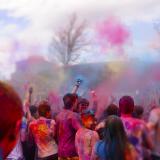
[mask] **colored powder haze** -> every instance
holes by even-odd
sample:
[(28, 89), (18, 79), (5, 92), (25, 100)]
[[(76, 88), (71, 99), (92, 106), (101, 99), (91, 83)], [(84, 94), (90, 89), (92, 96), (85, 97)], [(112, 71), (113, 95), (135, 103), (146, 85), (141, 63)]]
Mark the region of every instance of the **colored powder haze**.
[[(136, 103), (146, 102), (146, 98), (151, 103), (158, 103), (159, 93), (159, 83), (160, 77), (159, 64), (160, 54), (159, 38), (160, 36), (155, 29), (154, 24), (160, 17), (160, 11), (159, 0), (142, 0), (138, 2), (134, 0), (128, 0), (121, 2), (110, 0), (101, 0), (101, 2), (93, 0), (85, 1), (86, 0), (77, 1), (71, 0), (65, 1), (61, 0), (57, 1), (53, 0), (12, 0), (12, 2), (8, 0), (2, 1), (0, 3), (0, 79), (10, 81), (16, 88), (23, 98), (25, 90), (27, 84), (33, 84), (35, 95), (39, 99), (45, 98), (48, 93), (51, 102), (57, 107), (60, 102), (63, 95), (71, 90), (77, 78), (81, 78), (84, 81), (79, 91), (80, 95), (90, 98), (90, 91), (95, 90), (100, 102), (100, 109), (107, 105), (111, 100), (116, 99), (115, 103), (117, 103), (120, 96), (126, 94), (130, 94), (136, 99)], [(49, 57), (49, 47), (56, 27), (60, 29), (67, 24), (69, 15), (76, 12), (81, 20), (85, 19), (87, 23), (87, 38), (91, 39), (91, 46), (87, 52), (80, 56), (79, 60), (69, 67), (66, 68), (61, 66), (55, 61)]]

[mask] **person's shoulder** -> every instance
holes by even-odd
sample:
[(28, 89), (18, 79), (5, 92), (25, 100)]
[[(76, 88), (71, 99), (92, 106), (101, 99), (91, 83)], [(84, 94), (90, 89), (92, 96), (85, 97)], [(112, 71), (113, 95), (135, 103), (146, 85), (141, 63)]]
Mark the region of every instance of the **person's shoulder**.
[(76, 133), (76, 136), (78, 136), (82, 134), (83, 132), (83, 128), (79, 128)]
[(96, 134), (95, 131), (82, 127), (78, 129), (76, 133), (76, 135), (80, 136), (86, 138), (84, 137), (88, 137), (92, 138), (92, 136)]
[(155, 114), (160, 115), (160, 107), (158, 107), (151, 110), (152, 115), (153, 114)]
[(36, 122), (39, 120), (34, 120), (30, 122), (29, 125), (33, 125), (38, 123)]
[(137, 126), (141, 126), (141, 128), (143, 128), (147, 126), (146, 122), (144, 120), (132, 117), (130, 121), (134, 124), (132, 125), (136, 127)]
[(100, 151), (103, 150), (104, 146), (105, 148), (105, 142), (101, 140), (97, 141), (97, 143), (95, 145), (95, 151), (98, 155)]
[(95, 135), (98, 135), (97, 131), (93, 130), (92, 129), (92, 133)]
[(139, 127), (141, 126), (141, 128), (146, 127), (146, 124), (144, 120), (132, 117), (122, 117), (121, 119), (123, 123), (124, 121), (125, 126), (126, 125), (130, 124), (133, 128), (134, 127), (140, 126)]
[(147, 124), (144, 120), (135, 118), (134, 122), (133, 123), (134, 125), (132, 126), (136, 129), (137, 129), (143, 133), (146, 133), (146, 135), (148, 131), (148, 127)]
[(97, 141), (96, 146), (97, 147), (104, 145), (106, 143), (102, 140), (98, 140), (100, 141)]
[(105, 121), (100, 121), (102, 122), (98, 123), (95, 129), (96, 130), (100, 130), (98, 129), (104, 128), (105, 124)]
[(99, 140), (99, 136), (97, 132), (93, 130), (91, 130), (87, 133), (89, 133), (90, 137), (91, 138)]
[(37, 126), (37, 120), (34, 120), (29, 123), (29, 128), (31, 128), (35, 126), (36, 124)]
[(78, 115), (78, 113), (71, 110), (68, 110), (68, 113), (74, 115)]
[(64, 109), (62, 110), (58, 113), (57, 114), (55, 117), (56, 120), (62, 119), (61, 118), (65, 113)]
[(131, 117), (127, 117), (121, 116), (120, 118), (124, 124), (128, 123), (126, 124), (133, 124), (131, 123), (135, 122), (135, 118)]
[(139, 123), (144, 123), (144, 121), (143, 120), (138, 118), (132, 117), (132, 121)]
[(73, 111), (66, 109), (62, 109), (58, 114), (58, 116), (60, 116), (68, 114), (71, 112), (73, 112)]
[(145, 127), (147, 126), (147, 123), (142, 119), (135, 118), (135, 121), (136, 123)]
[(71, 118), (79, 118), (79, 114), (76, 112), (74, 112), (70, 110), (68, 112), (68, 117)]
[(123, 120), (126, 121), (130, 122), (131, 123), (138, 123), (136, 124), (140, 123), (144, 123), (145, 122), (141, 119), (136, 118), (131, 116), (132, 117), (124, 117), (120, 118), (122, 119), (123, 122)]

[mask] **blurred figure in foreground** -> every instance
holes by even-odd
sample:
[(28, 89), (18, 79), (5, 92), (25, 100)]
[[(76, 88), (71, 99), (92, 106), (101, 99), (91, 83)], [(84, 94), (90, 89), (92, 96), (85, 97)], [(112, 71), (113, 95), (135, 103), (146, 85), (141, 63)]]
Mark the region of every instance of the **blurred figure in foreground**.
[(21, 123), (23, 113), (22, 108), (22, 103), (18, 95), (11, 86), (8, 85), (2, 82), (0, 82), (0, 159), (3, 160), (4, 160), (13, 148), (17, 142), (19, 135), (19, 131)]

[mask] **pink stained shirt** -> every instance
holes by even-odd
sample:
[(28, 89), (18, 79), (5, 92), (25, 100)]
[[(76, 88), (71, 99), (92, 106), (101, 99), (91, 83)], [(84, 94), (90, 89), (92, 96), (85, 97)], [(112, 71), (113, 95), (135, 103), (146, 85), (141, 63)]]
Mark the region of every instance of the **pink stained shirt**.
[(58, 146), (58, 156), (62, 158), (70, 157), (74, 157), (78, 155), (77, 154), (75, 146), (75, 136), (78, 129), (82, 127), (81, 123), (80, 122), (80, 118), (78, 114), (72, 111), (65, 109), (63, 109), (56, 117), (57, 130)]

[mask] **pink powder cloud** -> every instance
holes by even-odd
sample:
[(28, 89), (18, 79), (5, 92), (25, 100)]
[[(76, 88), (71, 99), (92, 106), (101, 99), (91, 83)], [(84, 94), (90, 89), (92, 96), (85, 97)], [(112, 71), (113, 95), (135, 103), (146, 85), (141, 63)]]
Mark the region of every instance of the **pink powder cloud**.
[(98, 24), (96, 28), (98, 34), (98, 38), (101, 44), (102, 48), (113, 47), (117, 48), (119, 52), (120, 49), (123, 53), (123, 48), (125, 44), (129, 41), (130, 35), (130, 33), (128, 29), (124, 24), (114, 17), (111, 17)]

